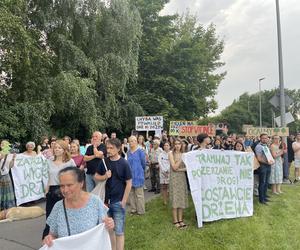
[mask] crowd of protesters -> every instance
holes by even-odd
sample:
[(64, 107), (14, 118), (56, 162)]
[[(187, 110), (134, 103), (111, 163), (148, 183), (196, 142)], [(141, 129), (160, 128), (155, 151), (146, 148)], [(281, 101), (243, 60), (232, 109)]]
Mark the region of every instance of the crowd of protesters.
[[(50, 245), (55, 236), (59, 237), (56, 223), (60, 224), (51, 213), (57, 213), (58, 209), (56, 203), (61, 202), (69, 194), (64, 185), (67, 180), (68, 173), (75, 178), (70, 181), (78, 186), (78, 195), (67, 199), (68, 206), (71, 208), (77, 204), (74, 200), (80, 196), (79, 204), (84, 203), (96, 186), (98, 181), (106, 181), (105, 188), (105, 198), (103, 202), (109, 207), (107, 213), (113, 222), (106, 220), (105, 222), (110, 229), (114, 226), (114, 232), (111, 236), (114, 249), (124, 249), (125, 206), (130, 203), (130, 214), (141, 216), (145, 214), (145, 205), (144, 190), (157, 194), (161, 193), (164, 206), (169, 203), (172, 208), (172, 218), (174, 226), (180, 230), (188, 227), (184, 221), (184, 211), (188, 206), (188, 190), (189, 186), (185, 166), (182, 159), (183, 153), (194, 150), (210, 149), (219, 150), (251, 151), (255, 152), (256, 165), (254, 173), (255, 177), (259, 202), (265, 205), (271, 200), (266, 190), (271, 186), (271, 194), (278, 195), (282, 194), (281, 183), (296, 183), (300, 181), (300, 133), (288, 137), (287, 144), (283, 143), (279, 136), (270, 137), (266, 134), (262, 134), (257, 138), (235, 134), (223, 136), (219, 135), (212, 138), (205, 134), (201, 134), (196, 137), (183, 138), (168, 136), (165, 130), (161, 135), (147, 136), (146, 141), (144, 135), (132, 135), (128, 138), (124, 138), (122, 142), (118, 139), (116, 133), (111, 133), (110, 138), (104, 133), (94, 131), (90, 143), (83, 146), (86, 153), (82, 154), (79, 140), (66, 136), (62, 139), (43, 137), (40, 144), (36, 146), (34, 142), (28, 142), (23, 155), (34, 156), (41, 154), (49, 160), (49, 180), (46, 189), (46, 214), (47, 222), (43, 234), (44, 242)], [(0, 211), (16, 206), (14, 194), (13, 182), (10, 170), (13, 166), (16, 153), (21, 153), (6, 140), (2, 140), (0, 155)], [(295, 180), (290, 180), (290, 166), (294, 161), (295, 173)], [(147, 187), (144, 182), (149, 177), (151, 181), (151, 186)], [(268, 150), (272, 156), (272, 161), (265, 156)], [(104, 208), (100, 207), (101, 217), (106, 218), (103, 214)], [(288, 156), (286, 160), (283, 156), (286, 152)], [(283, 168), (285, 163), (288, 168)], [(79, 172), (71, 168), (77, 168)]]

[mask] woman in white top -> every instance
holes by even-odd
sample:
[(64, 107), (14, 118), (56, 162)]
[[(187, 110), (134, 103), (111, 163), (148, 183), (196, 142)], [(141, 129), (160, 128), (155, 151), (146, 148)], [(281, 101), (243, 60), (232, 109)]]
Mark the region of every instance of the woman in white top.
[(164, 205), (167, 205), (168, 199), (168, 189), (170, 177), (170, 163), (168, 153), (169, 155), (170, 149), (170, 144), (168, 141), (163, 144), (163, 148), (164, 150), (158, 157), (159, 169), (160, 173), (160, 182), (162, 195), (164, 203)]
[(31, 142), (27, 142), (26, 145), (26, 151), (22, 153), (25, 155), (30, 156), (36, 156), (37, 154), (34, 150), (36, 145), (34, 144), (36, 143), (29, 141)]
[[(59, 171), (67, 167), (77, 167), (74, 161), (71, 157), (69, 150), (69, 145), (65, 141), (61, 140), (57, 140), (55, 144), (53, 149), (54, 155), (54, 160), (48, 160), (49, 166), (48, 171), (49, 177), (48, 184), (45, 191), (46, 193), (46, 219), (49, 216), (56, 202), (62, 199), (62, 195), (60, 191), (60, 185), (58, 175)], [(43, 233), (43, 238), (49, 234), (49, 227), (47, 224)]]

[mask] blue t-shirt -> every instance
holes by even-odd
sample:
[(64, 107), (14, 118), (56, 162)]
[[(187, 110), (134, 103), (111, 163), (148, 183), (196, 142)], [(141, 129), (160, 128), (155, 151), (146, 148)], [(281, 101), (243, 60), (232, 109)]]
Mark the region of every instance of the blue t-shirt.
[[(70, 229), (70, 234), (72, 235), (84, 232), (96, 226), (101, 223), (103, 219), (107, 216), (107, 208), (98, 196), (90, 194), (89, 200), (85, 207), (77, 209), (70, 208), (66, 208), (67, 215), (69, 223)], [(47, 219), (47, 224), (49, 225), (51, 233), (59, 238), (62, 237), (68, 236), (67, 224), (64, 212), (63, 204), (63, 200), (59, 200), (54, 206), (51, 213)]]
[[(132, 176), (130, 168), (128, 161), (121, 157), (119, 160), (113, 161), (108, 158), (104, 160), (107, 166), (107, 167), (112, 173), (112, 177), (107, 180), (106, 185), (106, 198), (104, 198), (110, 202), (108, 203), (115, 203), (121, 201), (122, 201), (126, 186), (126, 181), (132, 179)], [(101, 162), (96, 170), (97, 174), (104, 175), (106, 171), (103, 163), (101, 160)]]

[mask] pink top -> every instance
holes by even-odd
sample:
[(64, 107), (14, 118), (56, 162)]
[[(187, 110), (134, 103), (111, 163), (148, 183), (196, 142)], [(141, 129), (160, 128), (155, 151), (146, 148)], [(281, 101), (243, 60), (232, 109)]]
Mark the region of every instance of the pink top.
[(76, 156), (72, 156), (72, 160), (73, 159), (75, 163), (78, 168), (82, 165), (84, 165), (85, 167), (86, 164), (84, 160), (84, 156), (82, 155), (78, 155)]

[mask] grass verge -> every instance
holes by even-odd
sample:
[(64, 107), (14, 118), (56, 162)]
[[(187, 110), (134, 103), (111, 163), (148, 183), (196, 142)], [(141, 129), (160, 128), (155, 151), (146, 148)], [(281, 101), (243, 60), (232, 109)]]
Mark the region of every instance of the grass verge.
[(182, 230), (177, 229), (172, 225), (171, 211), (170, 207), (164, 206), (161, 198), (157, 198), (146, 204), (146, 214), (143, 216), (133, 216), (127, 215), (125, 248), (129, 250), (146, 250), (150, 249), (157, 250), (161, 249), (165, 250), (184, 249), (202, 249), (206, 250), (219, 249), (228, 249), (233, 250), (240, 249), (244, 250), (259, 249), (300, 249), (300, 239), (298, 235), (300, 231), (300, 185), (283, 185), (282, 189), (285, 194), (277, 195), (271, 195), (271, 201), (268, 206), (259, 204), (257, 198), (254, 199), (254, 217), (226, 220), (222, 220), (210, 223), (205, 223), (203, 228), (196, 228), (195, 211), (191, 198), (189, 203), (189, 207), (185, 212), (185, 220), (189, 225), (188, 229)]

